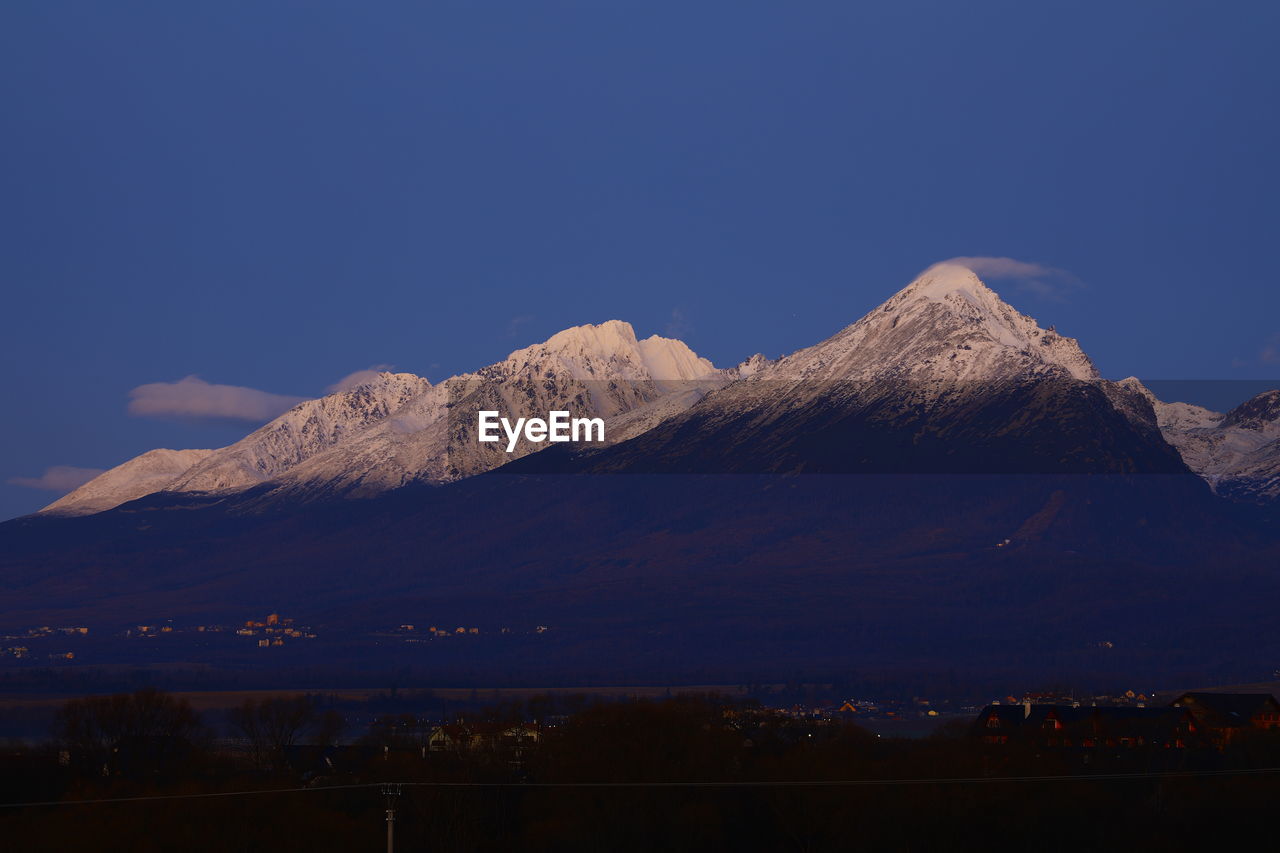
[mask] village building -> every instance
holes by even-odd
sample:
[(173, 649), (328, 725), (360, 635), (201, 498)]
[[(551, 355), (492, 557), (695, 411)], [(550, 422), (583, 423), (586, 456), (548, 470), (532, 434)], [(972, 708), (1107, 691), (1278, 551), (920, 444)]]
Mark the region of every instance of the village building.
[(1174, 707), (1185, 708), (1202, 728), (1212, 733), (1215, 741), (1220, 747), (1228, 745), (1250, 731), (1280, 729), (1280, 703), (1271, 694), (1189, 692), (1181, 695), (1172, 703)]
[(1072, 749), (1076, 750), (1154, 748), (1177, 750), (1199, 748), (1225, 748), (1249, 731), (1280, 730), (1280, 704), (1270, 694), (1192, 693), (1185, 693), (1167, 706), (1082, 706), (1078, 704), (1037, 704), (1029, 700), (1015, 704), (992, 704), (983, 709), (974, 723), (973, 733), (982, 743), (995, 746), (1021, 744), (1048, 749)]
[(1206, 745), (1201, 727), (1187, 710), (1173, 707), (1146, 708), (1117, 706), (1105, 707), (1084, 707), (1077, 705), (1038, 705), (1028, 702), (1012, 705), (991, 705), (982, 710), (975, 723), (974, 732), (983, 743), (992, 745), (1023, 744), (1039, 748), (1080, 750), (1152, 748), (1182, 750)]

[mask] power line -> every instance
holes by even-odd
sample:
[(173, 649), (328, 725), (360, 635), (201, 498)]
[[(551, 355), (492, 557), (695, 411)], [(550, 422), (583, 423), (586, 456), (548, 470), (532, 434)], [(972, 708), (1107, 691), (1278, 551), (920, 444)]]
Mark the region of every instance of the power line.
[(515, 788), (741, 788), (764, 787), (837, 787), (997, 783), (1023, 783), (1079, 781), (1115, 781), (1160, 778), (1177, 778), (1245, 775), (1260, 775), (1280, 772), (1279, 767), (1242, 770), (1145, 772), (1137, 773), (1004, 777), (952, 777), (905, 779), (829, 780), (787, 780), (632, 782), (552, 782), (544, 783), (430, 782), (403, 782), (404, 787), (492, 787)]
[(161, 795), (91, 799), (85, 800), (64, 800), (52, 801), (0, 803), (0, 808), (18, 808), (32, 806), (88, 805), (118, 803), (202, 799), (243, 796), (263, 794), (277, 794), (332, 790), (347, 790), (379, 787), (373, 784), (352, 784), (312, 787), (244, 790), (240, 791), (187, 794)]
[[(1082, 775), (1058, 775), (999, 777), (951, 777), (900, 779), (700, 781), (564, 782), (470, 782), (448, 781), (390, 783), (404, 787), (439, 788), (508, 788), (531, 789), (608, 788), (750, 788), (908, 786), (921, 785), (1039, 783), (1092, 781), (1134, 781), (1148, 779), (1175, 779), (1280, 774), (1280, 767), (1251, 769), (1122, 773)], [(73, 800), (0, 803), (0, 808), (89, 805), (118, 803), (184, 800), (257, 795), (383, 788), (389, 783), (363, 783), (359, 784), (292, 788), (246, 790), (242, 791)]]

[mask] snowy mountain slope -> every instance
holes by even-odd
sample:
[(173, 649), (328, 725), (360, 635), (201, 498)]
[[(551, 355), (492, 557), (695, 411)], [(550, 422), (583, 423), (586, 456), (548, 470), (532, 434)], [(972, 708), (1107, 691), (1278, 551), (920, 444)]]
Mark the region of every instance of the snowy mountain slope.
[(1149, 402), (1158, 425), (1162, 431), (1173, 434), (1179, 434), (1190, 430), (1216, 427), (1223, 420), (1224, 415), (1196, 405), (1179, 402), (1166, 403), (1162, 401), (1139, 380), (1135, 377), (1129, 377), (1114, 383), (1119, 387), (1138, 393)]
[(1082, 380), (1097, 379), (1097, 371), (1074, 339), (1040, 328), (1035, 321), (1007, 305), (968, 268), (943, 263), (932, 268), (860, 320), (816, 346), (801, 350), (754, 374), (754, 380), (865, 381), (892, 378), (987, 382), (1016, 375), (1056, 373)]
[(205, 449), (174, 450), (166, 449), (154, 449), (109, 470), (42, 509), (40, 513), (50, 515), (86, 515), (102, 511), (160, 490), (216, 451)]
[(235, 443), (218, 451), (169, 484), (169, 491), (210, 491), (245, 488), (272, 479), (311, 457), (345, 441), (362, 429), (387, 417), (412, 399), (430, 391), (431, 385), (427, 379), (411, 374), (382, 372), (370, 381), (354, 388), (302, 403)]
[(654, 336), (639, 340), (630, 324), (616, 320), (566, 329), (493, 365), (434, 384), (412, 374), (382, 373), (365, 385), (303, 403), (231, 446), (187, 460), (139, 458), (106, 474), (46, 509), (52, 513), (91, 513), (157, 491), (235, 494), (252, 488), (255, 503), (330, 496), (369, 497), (411, 483), (448, 483), (500, 467), (551, 445), (521, 441), (510, 454), (502, 443), (480, 443), (476, 436), (477, 412), (492, 409), (513, 420), (559, 410), (606, 420), (607, 446), (619, 446), (620, 455), (594, 445), (579, 453), (609, 467), (644, 467), (659, 458), (667, 466), (730, 471), (741, 464), (766, 470), (1183, 471), (1189, 466), (1224, 495), (1269, 494), (1277, 490), (1274, 401), (1263, 400), (1233, 418), (1183, 403), (1163, 403), (1135, 379), (1114, 383), (1102, 379), (1077, 342), (1015, 310), (965, 267), (945, 263), (932, 267), (873, 311), (828, 339), (775, 361), (758, 355), (722, 371), (678, 340)]
[(1280, 438), (1280, 390), (1271, 390), (1262, 393), (1241, 404), (1229, 412), (1221, 424), (1222, 428), (1247, 430), (1255, 432), (1264, 438), (1272, 440)]
[(1222, 472), (1212, 484), (1218, 494), (1236, 500), (1257, 503), (1272, 503), (1280, 500), (1280, 442), (1273, 441), (1244, 456), (1231, 470)]
[(982, 393), (1001, 384), (1051, 378), (1095, 382), (1099, 374), (1075, 340), (1038, 327), (1036, 322), (1005, 303), (967, 268), (942, 264), (929, 270), (867, 315), (823, 342), (753, 369), (739, 382), (713, 397), (717, 406), (730, 411), (735, 405), (748, 406), (753, 398), (769, 400), (783, 411), (805, 406), (818, 396), (869, 397), (896, 396), (903, 405), (915, 406), (954, 398), (957, 394)]
[(263, 482), (307, 458), (344, 440), (362, 427), (382, 419), (413, 397), (431, 388), (428, 380), (409, 374), (382, 373), (358, 387), (301, 403), (231, 446), (215, 450), (153, 450), (108, 471), (44, 509), (41, 514), (80, 515), (99, 512), (159, 491), (189, 492), (243, 489)]
[(432, 386), (428, 380), (409, 373), (381, 373), (364, 385), (302, 403), (232, 445), (176, 465), (167, 455), (165, 468), (150, 453), (104, 475), (45, 510), (65, 514), (98, 512), (157, 491), (234, 493), (266, 483), (276, 483), (267, 499), (283, 493), (368, 496), (412, 482), (445, 482), (480, 473), (547, 446), (523, 442), (509, 455), (503, 444), (480, 444), (474, 437), (476, 414), (483, 409), (498, 410), (508, 417), (545, 416), (552, 410), (569, 410), (576, 416), (611, 418), (671, 398), (621, 426), (627, 436), (662, 420), (739, 375), (742, 366), (723, 372), (680, 341), (656, 336), (638, 340), (631, 325), (617, 320), (565, 329), (545, 342), (517, 350), (501, 362)]
[(756, 353), (738, 365), (727, 370), (728, 375), (734, 379), (745, 378), (754, 374), (774, 363), (774, 360), (769, 359), (760, 353)]
[(646, 404), (606, 419), (606, 440), (603, 446), (610, 446), (633, 438), (676, 416), (700, 401), (709, 393), (724, 387), (734, 381), (752, 375), (774, 362), (757, 353), (734, 367), (719, 370), (695, 380), (686, 380), (660, 383), (666, 391), (662, 396)]
[(1280, 391), (1265, 392), (1241, 404), (1226, 415), (1187, 403), (1161, 401), (1136, 378), (1130, 377), (1115, 384), (1138, 394), (1149, 401), (1158, 425), (1166, 440), (1176, 448), (1190, 469), (1204, 478), (1218, 494), (1238, 500), (1264, 502), (1280, 498)]
[[(866, 316), (821, 343), (757, 368), (632, 440), (609, 451), (586, 452), (581, 459), (593, 470), (694, 470), (940, 472), (1186, 471), (1175, 451), (1166, 444), (1145, 401), (1102, 380), (1075, 340), (1045, 329), (1007, 304), (966, 268), (944, 264), (933, 267)], [(1125, 405), (1145, 408), (1147, 420), (1123, 410), (1112, 398), (1135, 397)]]
[[(723, 373), (680, 341), (654, 336), (639, 341), (629, 323), (615, 321), (566, 329), (545, 342), (515, 351), (502, 362), (445, 381), (410, 402), (385, 421), (368, 428), (352, 440), (304, 462), (278, 478), (278, 493), (368, 496), (413, 482), (444, 483), (487, 471), (549, 445), (520, 442), (511, 454), (505, 451), (505, 442), (480, 444), (475, 435), (478, 411), (495, 409), (508, 418), (544, 416), (551, 410), (567, 410), (574, 416), (612, 418), (673, 396), (668, 405), (676, 411), (725, 381)], [(654, 423), (666, 409), (649, 410)]]
[(1176, 448), (1190, 469), (1204, 478), (1218, 494), (1237, 500), (1266, 503), (1280, 498), (1280, 391), (1275, 390), (1262, 393), (1238, 406), (1226, 415), (1186, 403), (1163, 403), (1137, 379), (1131, 377), (1116, 384), (1134, 390), (1151, 402), (1159, 426), (1167, 441)]
[(1258, 395), (1234, 408), (1215, 426), (1184, 430), (1170, 440), (1179, 448), (1190, 467), (1207, 480), (1217, 493), (1233, 499), (1254, 502), (1267, 502), (1280, 498), (1280, 390), (1273, 390)]

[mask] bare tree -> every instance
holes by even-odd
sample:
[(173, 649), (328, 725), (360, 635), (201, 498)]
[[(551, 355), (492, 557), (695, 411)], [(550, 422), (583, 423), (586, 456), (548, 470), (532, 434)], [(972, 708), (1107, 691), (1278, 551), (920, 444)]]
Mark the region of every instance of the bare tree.
[(232, 727), (244, 737), (256, 766), (263, 769), (282, 769), (286, 766), (288, 750), (300, 742), (316, 725), (319, 720), (313, 700), (307, 696), (276, 697), (259, 700), (247, 699), (244, 703), (228, 712), (228, 719)]
[(101, 767), (104, 774), (153, 774), (169, 772), (207, 746), (212, 735), (188, 702), (151, 687), (131, 694), (86, 697), (68, 701), (59, 711), (56, 721), (60, 741), (77, 765)]

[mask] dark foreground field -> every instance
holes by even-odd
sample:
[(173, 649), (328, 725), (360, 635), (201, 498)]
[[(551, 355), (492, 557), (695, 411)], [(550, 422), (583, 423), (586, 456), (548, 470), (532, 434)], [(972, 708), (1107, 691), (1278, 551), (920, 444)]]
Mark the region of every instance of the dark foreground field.
[(411, 714), (380, 718), (359, 732), (289, 701), (249, 699), (231, 718), (236, 739), (216, 739), (196, 711), (161, 693), (68, 702), (59, 715), (57, 738), (42, 746), (5, 750), (0, 835), (11, 850), (385, 850), (385, 783), (399, 783), (394, 799), (396, 850), (452, 851), (525, 850), (1180, 850), (1222, 845), (1269, 829), (1280, 782), (1280, 738), (1260, 733), (1221, 750), (1208, 744), (1095, 749), (1089, 752), (984, 743), (964, 722), (953, 723), (927, 739), (903, 740), (878, 737), (850, 722), (794, 720), (753, 706), (706, 696), (603, 704), (543, 697), (508, 702), (443, 727), (425, 727)]

